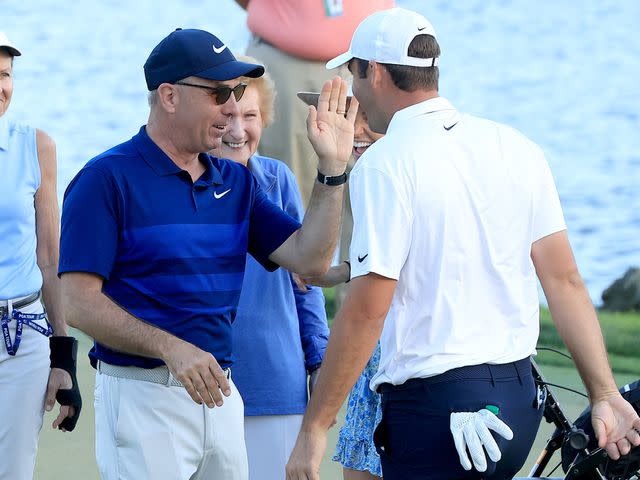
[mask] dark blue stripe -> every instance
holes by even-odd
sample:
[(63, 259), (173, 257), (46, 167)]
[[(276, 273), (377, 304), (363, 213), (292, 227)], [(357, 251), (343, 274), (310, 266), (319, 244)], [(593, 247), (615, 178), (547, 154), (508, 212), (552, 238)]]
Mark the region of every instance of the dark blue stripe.
[(246, 255), (237, 255), (223, 258), (200, 257), (161, 259), (155, 260), (151, 265), (148, 260), (140, 258), (132, 259), (123, 262), (119, 260), (117, 265), (114, 269), (112, 275), (115, 277), (122, 277), (133, 278), (142, 276), (165, 275), (182, 275), (213, 274), (221, 272), (230, 273), (243, 273), (246, 261)]

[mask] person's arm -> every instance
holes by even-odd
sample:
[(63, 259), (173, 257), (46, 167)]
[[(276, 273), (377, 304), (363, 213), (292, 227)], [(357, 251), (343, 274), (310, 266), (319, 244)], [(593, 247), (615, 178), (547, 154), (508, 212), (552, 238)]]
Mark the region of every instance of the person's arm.
[[(320, 275), (328, 270), (336, 245), (341, 219), (344, 189), (344, 185), (334, 186), (323, 185), (316, 181), (302, 226), (269, 256), (270, 260), (291, 271), (306, 275)], [(326, 176), (338, 176), (344, 173), (352, 150), (355, 118), (358, 106), (357, 101), (352, 100), (346, 118), (344, 114), (346, 102), (347, 83), (337, 77), (330, 81), (325, 82), (319, 99), (317, 112), (315, 107), (310, 106), (307, 123), (308, 136), (319, 159), (318, 170)]]
[(325, 288), (330, 288), (342, 283), (348, 282), (350, 278), (350, 271), (351, 271), (349, 262), (345, 260), (338, 265), (332, 266), (324, 275), (316, 276), (305, 276), (301, 278), (307, 285), (313, 285)]
[(42, 297), (47, 310), (48, 319), (52, 326), (54, 335), (61, 336), (67, 336), (67, 327), (63, 317), (62, 310), (59, 280), (57, 276), (57, 270), (59, 254), (59, 210), (56, 189), (57, 176), (56, 165), (56, 150), (54, 141), (43, 131), (37, 130), (36, 134), (38, 158), (41, 174), (41, 180), (40, 185), (35, 195), (36, 228), (37, 244), (36, 250), (37, 262), (43, 276)]
[(192, 399), (199, 404), (205, 403), (210, 408), (224, 404), (220, 390), (228, 397), (231, 393), (228, 381), (224, 372), (211, 354), (156, 327), (146, 323), (131, 315), (102, 293), (103, 279), (96, 274), (77, 272), (66, 272), (61, 277), (63, 298), (65, 303), (67, 320), (70, 325), (83, 331), (100, 343), (118, 351), (143, 356), (162, 359), (176, 379), (182, 382)]
[[(41, 180), (34, 199), (36, 222), (36, 253), (37, 263), (43, 277), (42, 292), (43, 302), (47, 312), (47, 319), (52, 327), (54, 338), (50, 339), (51, 348), (56, 350), (54, 357), (61, 359), (75, 371), (75, 362), (70, 348), (64, 347), (73, 345), (74, 339), (61, 339), (68, 335), (67, 326), (63, 317), (60, 284), (57, 274), (57, 267), (59, 255), (59, 210), (56, 189), (57, 179), (56, 144), (44, 131), (36, 130), (37, 153)], [(65, 431), (74, 429), (80, 411), (81, 403), (79, 389), (75, 388), (71, 372), (52, 365), (48, 380), (44, 406), (47, 411), (53, 410), (57, 397), (60, 404), (59, 413), (52, 423), (52, 428)], [(69, 395), (70, 392), (73, 398), (71, 403), (58, 395)], [(63, 394), (58, 393), (65, 390), (70, 391)]]
[(374, 350), (381, 333), (385, 318), (390, 307), (397, 281), (372, 273), (354, 279), (346, 299), (334, 322), (317, 384), (306, 411), (297, 441), (286, 468), (287, 479), (307, 478), (311, 480), (319, 479), (319, 468), (326, 445), (326, 434), (348, 393), (363, 370)]
[(325, 308), (325, 299), (321, 289), (317, 287), (308, 287), (306, 292), (299, 289), (292, 277), (291, 281), (296, 305), (296, 309), (299, 322), (299, 328), (302, 347), (305, 357), (305, 366), (308, 373), (310, 373), (318, 367), (322, 361), (328, 340), (329, 332)]
[(546, 297), (552, 317), (560, 335), (571, 353), (583, 381), (587, 389), (592, 407), (592, 422), (600, 447), (606, 448), (608, 454), (614, 460), (629, 452), (631, 445), (640, 445), (640, 420), (630, 404), (623, 399), (618, 390), (609, 365), (604, 341), (596, 313), (578, 270), (565, 229), (544, 237), (532, 243), (531, 256)]

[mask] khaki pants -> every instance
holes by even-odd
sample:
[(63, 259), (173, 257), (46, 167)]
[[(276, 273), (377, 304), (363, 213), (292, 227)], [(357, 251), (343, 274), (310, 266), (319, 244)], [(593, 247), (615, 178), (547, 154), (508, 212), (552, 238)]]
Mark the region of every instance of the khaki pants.
[(327, 70), (324, 62), (311, 61), (291, 56), (254, 36), (247, 49), (247, 54), (254, 57), (265, 65), (267, 71), (275, 83), (277, 93), (275, 101), (275, 119), (273, 124), (263, 132), (258, 150), (260, 154), (283, 161), (291, 168), (297, 180), (302, 197), (304, 207), (307, 207), (317, 173), (317, 158), (307, 138), (306, 129), (306, 121), (308, 106), (295, 96), (298, 91), (319, 92), (326, 80), (338, 75), (348, 79), (350, 75), (346, 66), (333, 70)]
[(96, 440), (96, 459), (102, 480), (174, 480), (178, 479), (203, 480), (248, 480), (248, 469), (243, 427), (244, 407), (240, 394), (230, 379), (232, 395), (224, 398), (224, 405), (210, 409), (205, 405), (197, 405), (183, 387), (115, 377), (98, 372), (96, 377), (95, 398)]

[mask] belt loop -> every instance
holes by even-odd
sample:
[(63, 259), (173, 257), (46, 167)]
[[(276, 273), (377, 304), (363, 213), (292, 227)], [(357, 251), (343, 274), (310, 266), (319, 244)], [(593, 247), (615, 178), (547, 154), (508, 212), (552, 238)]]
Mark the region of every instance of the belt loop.
[(519, 366), (520, 366), (519, 362), (513, 362), (513, 365), (516, 371), (520, 385), (522, 386), (523, 385), (523, 381)]
[(495, 387), (495, 381), (492, 369), (492, 365), (491, 364), (487, 364), (487, 368), (489, 372), (490, 378), (491, 376), (491, 381), (492, 387)]
[(168, 376), (167, 377), (167, 381), (166, 379), (165, 385), (168, 387), (172, 385), (172, 379), (174, 378), (171, 372), (167, 367)]

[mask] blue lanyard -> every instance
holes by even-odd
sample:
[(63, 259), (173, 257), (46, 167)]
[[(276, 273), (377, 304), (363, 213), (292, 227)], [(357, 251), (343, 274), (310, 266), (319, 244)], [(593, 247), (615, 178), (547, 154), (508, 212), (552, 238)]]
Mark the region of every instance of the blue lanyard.
[(6, 312), (2, 314), (1, 322), (2, 330), (6, 348), (9, 355), (14, 356), (17, 352), (21, 341), (23, 325), (27, 325), (38, 332), (47, 337), (51, 336), (53, 332), (51, 326), (48, 321), (45, 320), (47, 324), (46, 328), (34, 322), (40, 320), (46, 317), (46, 313), (29, 314), (21, 312), (17, 310), (12, 310), (11, 319), (16, 319), (16, 333), (14, 343), (11, 339), (8, 325), (10, 320), (9, 316)]

